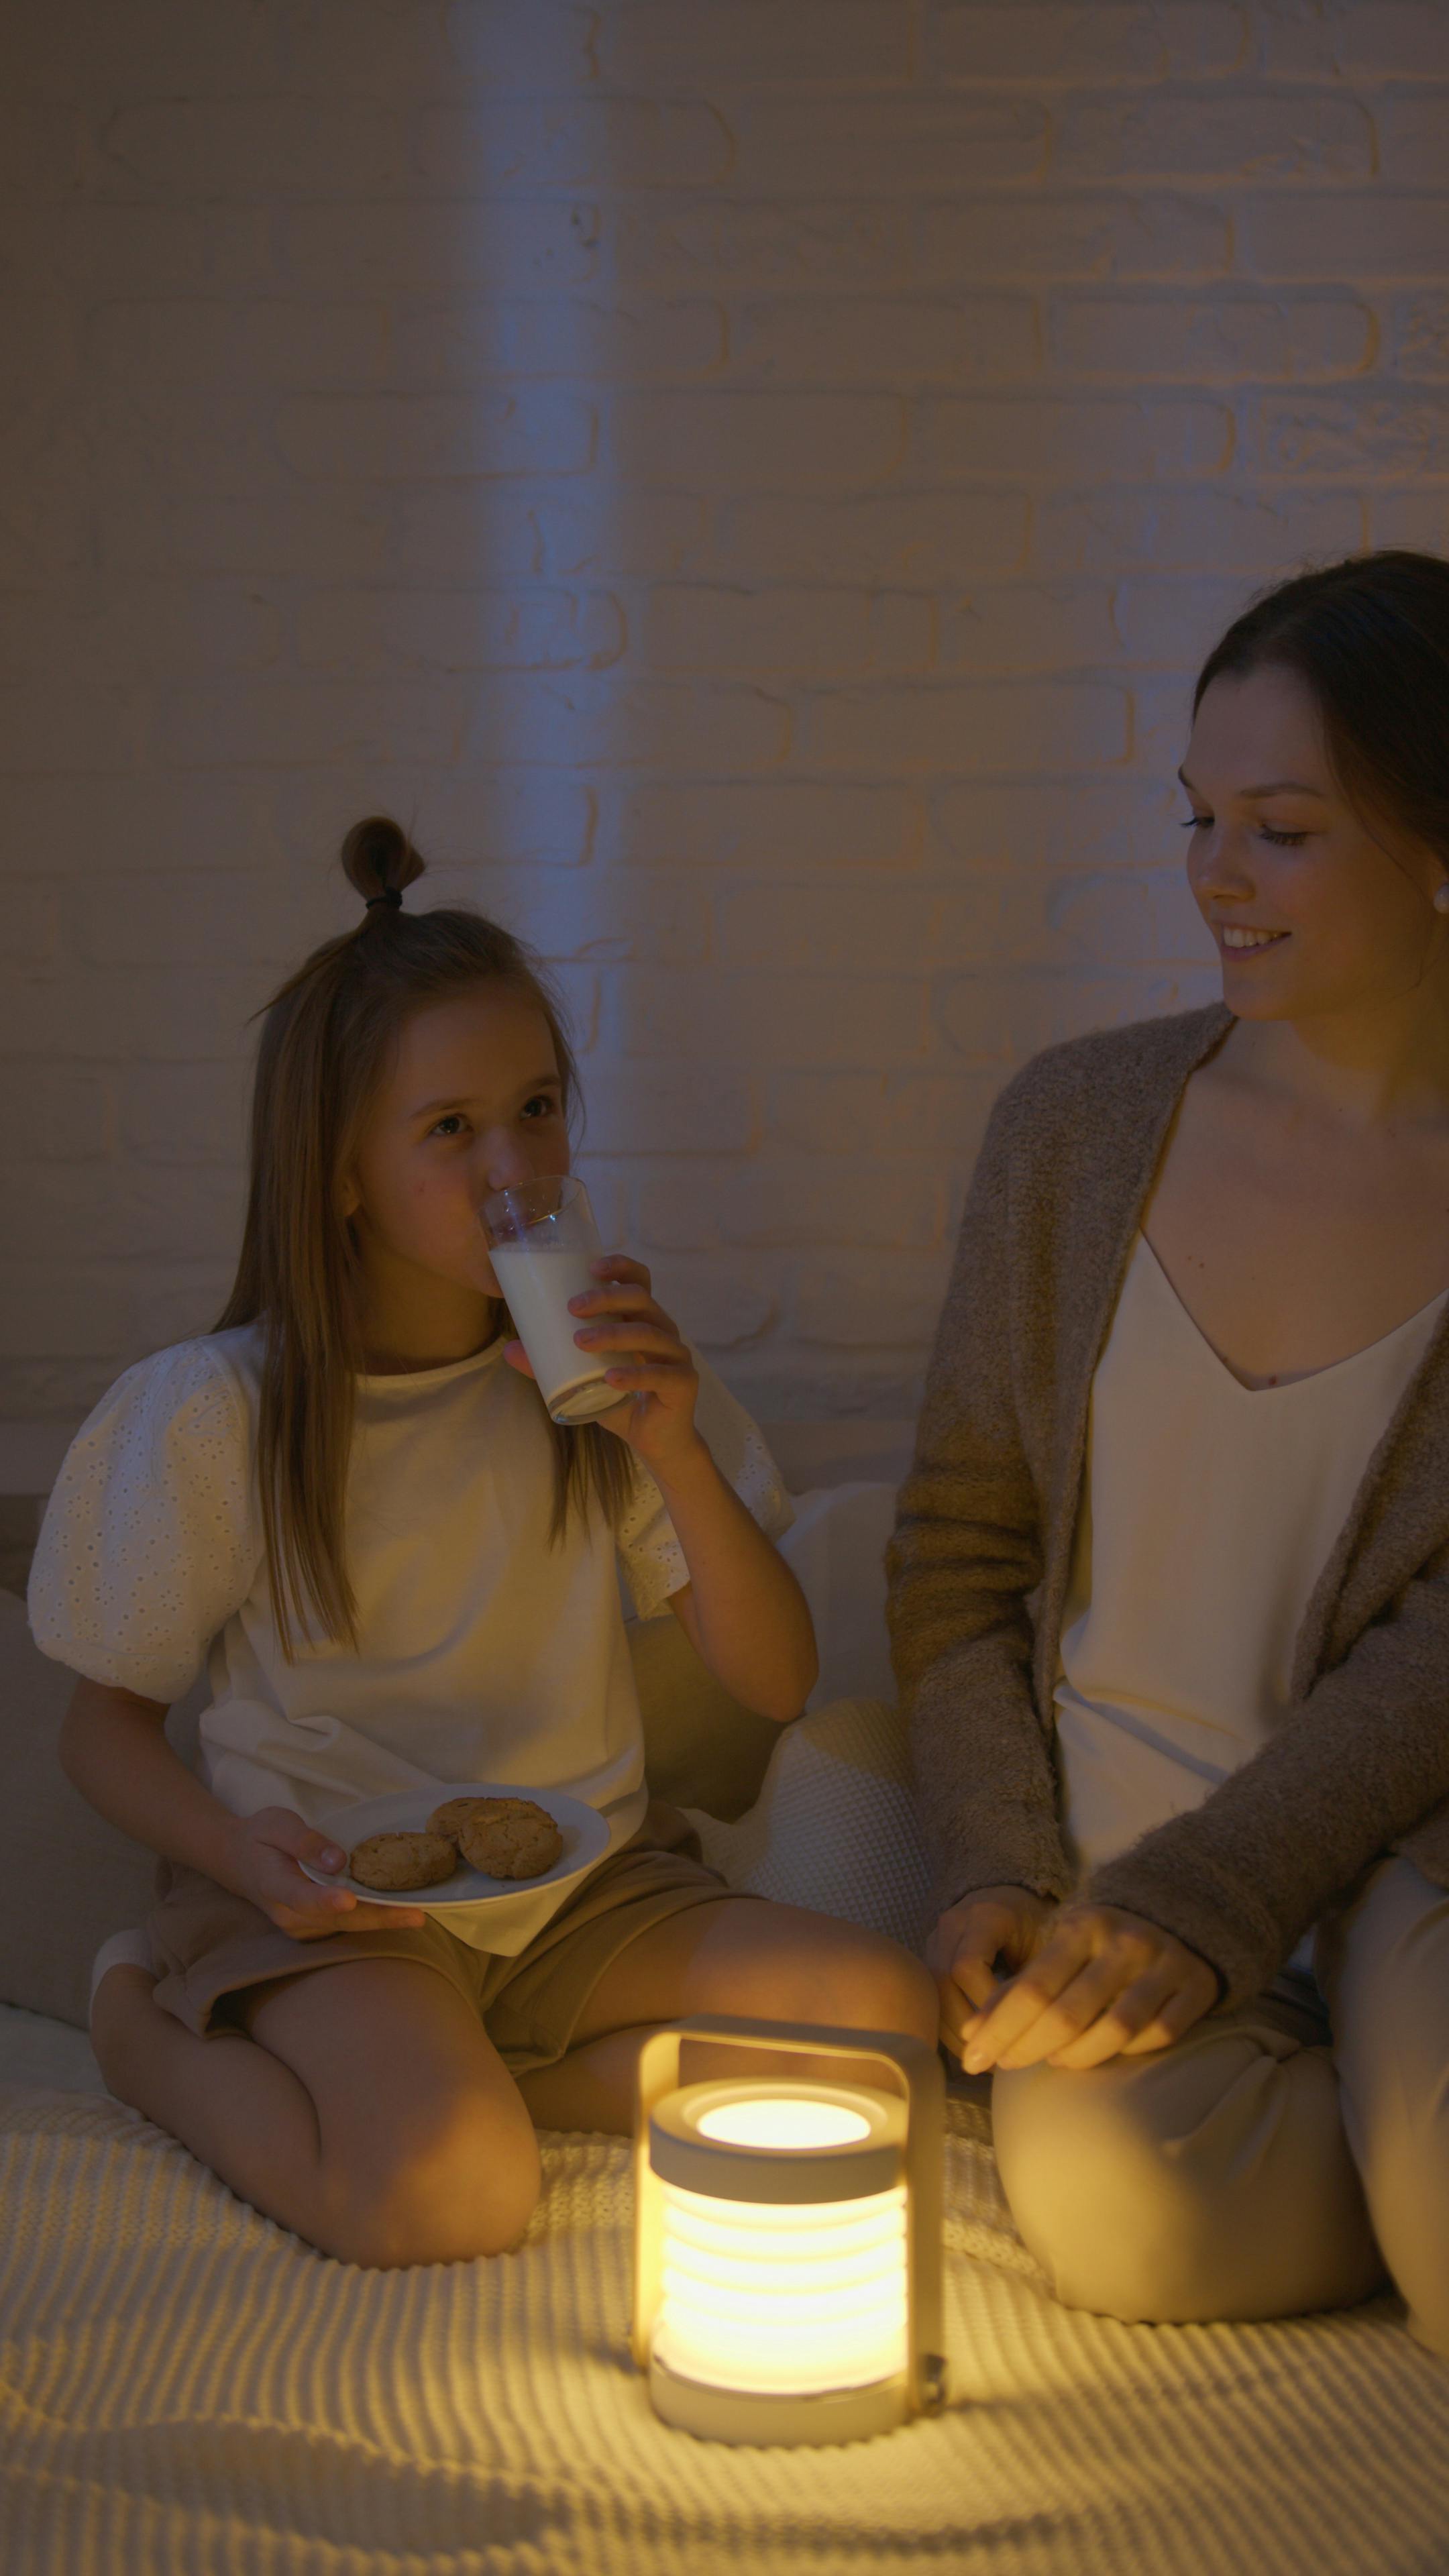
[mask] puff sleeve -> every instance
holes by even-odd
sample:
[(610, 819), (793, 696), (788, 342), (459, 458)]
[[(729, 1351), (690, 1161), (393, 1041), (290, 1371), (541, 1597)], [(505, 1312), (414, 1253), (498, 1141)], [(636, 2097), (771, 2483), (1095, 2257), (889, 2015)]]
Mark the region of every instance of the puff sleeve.
[(127, 1370), (96, 1406), (70, 1446), (45, 1511), (30, 1577), (27, 1604), (32, 1632), (41, 1651), (88, 1678), (170, 1705), (185, 1694), (200, 1668), (211, 1641), (252, 1589), (264, 1549), (251, 1491), (251, 1430), (246, 1400), (230, 1369), (202, 1339), (165, 1350)]
[[(695, 1422), (719, 1470), (767, 1536), (776, 1540), (792, 1525), (794, 1513), (778, 1469), (755, 1423), (706, 1363), (694, 1354), (700, 1380)], [(684, 1587), (690, 1578), (682, 1550), (655, 1481), (641, 1467), (632, 1501), (615, 1537), (621, 1564), (637, 1616), (645, 1620), (661, 1612), (670, 1595)]]

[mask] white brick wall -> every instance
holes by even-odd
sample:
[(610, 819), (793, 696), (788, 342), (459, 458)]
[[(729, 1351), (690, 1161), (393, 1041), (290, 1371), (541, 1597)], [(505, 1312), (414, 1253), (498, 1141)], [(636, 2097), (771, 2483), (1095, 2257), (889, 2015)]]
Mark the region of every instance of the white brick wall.
[(13, 0), (0, 29), (0, 761), (4, 768), (0, 1416), (74, 1417), (131, 1357), (211, 1321), (236, 1247), (250, 1011), (303, 947), (353, 917), (334, 871), (340, 829), (375, 803), (414, 818), (438, 900), (466, 892), (533, 938), (561, 972), (587, 1050), (591, 1173), (609, 1229), (655, 1258), (664, 1293), (765, 1411), (904, 1413), (913, 1401), (965, 1175), (994, 1089), (1027, 1052), (1073, 1029), (1196, 1001), (1214, 980), (1182, 889), (1170, 784), (1194, 662), (1250, 589), (1286, 568), (1374, 542), (1449, 547), (1449, 4), (1413, 0), (191, 0)]

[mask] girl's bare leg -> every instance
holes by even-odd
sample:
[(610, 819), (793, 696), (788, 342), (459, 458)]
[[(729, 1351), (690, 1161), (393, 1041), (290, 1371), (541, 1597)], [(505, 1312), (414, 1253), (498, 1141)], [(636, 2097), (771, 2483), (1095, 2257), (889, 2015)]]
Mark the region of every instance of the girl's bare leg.
[(534, 2126), (630, 2132), (637, 2047), (650, 2028), (697, 2010), (907, 2031), (933, 2043), (938, 2015), (934, 1985), (923, 1965), (883, 1938), (796, 1908), (727, 1899), (701, 1905), (652, 1927), (615, 1958), (591, 1997), (571, 2051), (555, 2066), (513, 2081), (470, 2008), (444, 1977), (413, 1961), (368, 1959), (320, 1968), (252, 1989), (242, 2003), (246, 2028), (201, 2041), (152, 2001), (153, 1980), (141, 1969), (118, 1965), (101, 1983), (93, 2017), (93, 2044), (110, 2090), (182, 2141), (244, 2200), (338, 2259), (383, 2266), (473, 2258), (516, 2242), (538, 2197), (539, 2165)]
[(924, 1964), (883, 1936), (801, 1909), (760, 1900), (723, 1899), (690, 1908), (649, 1928), (615, 1958), (591, 1996), (571, 2049), (554, 2065), (519, 2077), (517, 2089), (539, 2126), (630, 2132), (633, 2126), (635, 2069), (639, 2047), (649, 2029), (695, 2011), (896, 2031), (936, 2043), (939, 2008), (934, 1982)]
[(464, 1998), (436, 1971), (405, 1959), (359, 1959), (293, 1975), (250, 1990), (241, 2005), (247, 2028), (200, 2040), (152, 2000), (153, 1981), (142, 1969), (119, 1965), (101, 1982), (92, 2019), (95, 2052), (111, 2091), (182, 2141), (244, 2200), (337, 2259), (378, 2266), (471, 2259), (514, 2243), (538, 2198), (539, 2162), (532, 2122), (503, 2063)]

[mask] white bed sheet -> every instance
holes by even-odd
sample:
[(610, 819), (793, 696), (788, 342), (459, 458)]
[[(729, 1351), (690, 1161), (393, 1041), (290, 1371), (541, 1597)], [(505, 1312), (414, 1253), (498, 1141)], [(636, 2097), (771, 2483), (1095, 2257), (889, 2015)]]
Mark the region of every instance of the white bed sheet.
[(834, 2451), (746, 2451), (700, 2442), (658, 2424), (627, 2353), (632, 2186), (627, 2142), (592, 2136), (544, 2136), (545, 2194), (519, 2249), (498, 2259), (376, 2274), (330, 2262), (246, 2207), (175, 2143), (114, 2104), (81, 2093), (14, 2089), (0, 2097), (0, 2562), (12, 2576), (617, 2576), (836, 2576), (958, 2569), (994, 2576), (1423, 2576), (1445, 2565), (1449, 2521), (1449, 2369), (1415, 2348), (1388, 2300), (1348, 2315), (1250, 2327), (1134, 2328), (1061, 2310), (1046, 2293), (1001, 2201), (979, 2105), (948, 2105), (945, 2315), (954, 2404), (941, 2418)]
[(72, 2026), (13, 2006), (0, 2004), (0, 2085), (38, 2087), (105, 2095), (105, 2086), (86, 2033)]

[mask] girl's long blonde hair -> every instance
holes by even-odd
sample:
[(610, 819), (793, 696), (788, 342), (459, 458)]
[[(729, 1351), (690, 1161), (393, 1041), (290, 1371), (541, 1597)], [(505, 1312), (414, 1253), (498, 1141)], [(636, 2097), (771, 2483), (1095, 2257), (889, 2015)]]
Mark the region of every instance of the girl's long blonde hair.
[[(469, 906), (405, 914), (396, 900), (426, 865), (398, 823), (374, 816), (349, 831), (340, 854), (344, 871), (368, 905), (357, 928), (317, 947), (264, 1005), (250, 1125), (248, 1206), (235, 1283), (214, 1331), (262, 1321), (264, 1346), (257, 1456), (259, 1498), (278, 1638), (286, 1660), (295, 1661), (294, 1629), (315, 1613), (326, 1636), (358, 1650), (357, 1606), (345, 1563), (345, 1500), (357, 1377), (363, 1366), (360, 1262), (350, 1227), (341, 1212), (341, 1189), (395, 1035), (415, 1010), (481, 983), (503, 983), (535, 1002), (550, 1031), (562, 1079), (565, 1116), (578, 1104), (578, 1075), (561, 1005), (528, 948)], [(634, 1487), (633, 1457), (624, 1444), (596, 1425), (564, 1430), (545, 1416), (554, 1446), (553, 1538), (594, 1495), (615, 1525)]]

